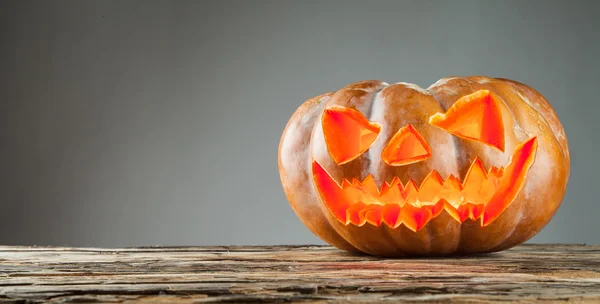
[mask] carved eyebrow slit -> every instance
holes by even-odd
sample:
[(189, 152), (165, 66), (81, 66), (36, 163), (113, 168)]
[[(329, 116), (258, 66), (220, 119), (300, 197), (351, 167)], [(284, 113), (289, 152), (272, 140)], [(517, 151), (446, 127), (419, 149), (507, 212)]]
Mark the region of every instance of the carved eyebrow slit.
[(471, 94), (464, 96), (459, 99), (450, 107), (446, 113), (437, 113), (431, 116), (429, 120), (430, 124), (443, 129), (452, 134), (459, 137), (478, 141), (504, 152), (504, 124), (498, 98), (496, 95), (488, 90), (480, 90)]
[(329, 154), (336, 163), (341, 165), (349, 162), (355, 159), (367, 150), (374, 142), (381, 131), (381, 126), (375, 122), (371, 122), (361, 113), (357, 110), (339, 106), (332, 106), (324, 110), (322, 117), (322, 129)]

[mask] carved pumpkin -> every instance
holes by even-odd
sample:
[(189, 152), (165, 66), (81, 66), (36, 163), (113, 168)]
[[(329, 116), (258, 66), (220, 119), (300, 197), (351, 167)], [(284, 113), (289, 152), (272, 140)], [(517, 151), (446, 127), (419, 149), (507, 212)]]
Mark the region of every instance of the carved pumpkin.
[(279, 147), (279, 170), (284, 191), (295, 213), (310, 230), (326, 242), (344, 250), (380, 256), (439, 255), (464, 254), (500, 251), (525, 242), (541, 230), (549, 221), (560, 205), (566, 190), (570, 167), (570, 158), (565, 132), (555, 113), (545, 98), (533, 89), (516, 81), (477, 76), (443, 78), (426, 89), (407, 83), (388, 84), (380, 81), (363, 81), (350, 84), (339, 90), (311, 98), (299, 107), (286, 126)]

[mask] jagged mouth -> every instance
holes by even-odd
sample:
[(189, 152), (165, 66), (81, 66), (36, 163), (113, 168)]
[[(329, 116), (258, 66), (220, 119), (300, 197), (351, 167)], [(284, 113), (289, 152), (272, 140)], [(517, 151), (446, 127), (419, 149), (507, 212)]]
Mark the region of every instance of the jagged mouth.
[(379, 227), (382, 223), (393, 229), (403, 225), (415, 232), (421, 229), (432, 219), (446, 212), (460, 224), (468, 219), (475, 220), (481, 219), (481, 226), (487, 226), (501, 215), (514, 200), (524, 184), (528, 171), (534, 162), (537, 149), (537, 139), (534, 137), (518, 145), (505, 168), (491, 167), (488, 171), (478, 158), (473, 161), (463, 181), (451, 175), (444, 180), (435, 169), (424, 179), (420, 186), (411, 180), (404, 184), (397, 176), (391, 183), (384, 182), (379, 190), (371, 174), (361, 182), (353, 178), (353, 182), (344, 179), (338, 184), (325, 169), (314, 159), (312, 166), (313, 177), (319, 193), (326, 206), (336, 219), (345, 225), (361, 226), (369, 224)]

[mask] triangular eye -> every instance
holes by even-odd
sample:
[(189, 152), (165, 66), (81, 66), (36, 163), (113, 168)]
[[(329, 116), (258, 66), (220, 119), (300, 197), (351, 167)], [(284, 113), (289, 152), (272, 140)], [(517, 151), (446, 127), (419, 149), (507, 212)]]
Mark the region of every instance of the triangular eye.
[(431, 157), (431, 149), (425, 140), (411, 124), (408, 124), (400, 129), (392, 138), (382, 153), (382, 158), (388, 165), (397, 166), (405, 165), (422, 161)]
[(455, 102), (448, 110), (445, 114), (438, 113), (430, 117), (429, 123), (435, 126), (442, 128), (459, 137), (476, 140), (496, 148), (504, 152), (504, 126), (500, 107), (496, 96), (488, 90), (481, 90), (469, 95), (464, 96)]
[(337, 106), (333, 106), (324, 110), (322, 118), (322, 125), (324, 136), (328, 149), (330, 155), (337, 164), (343, 164), (352, 161), (363, 153), (373, 144), (381, 130), (381, 125), (371, 122), (358, 111), (354, 109)]

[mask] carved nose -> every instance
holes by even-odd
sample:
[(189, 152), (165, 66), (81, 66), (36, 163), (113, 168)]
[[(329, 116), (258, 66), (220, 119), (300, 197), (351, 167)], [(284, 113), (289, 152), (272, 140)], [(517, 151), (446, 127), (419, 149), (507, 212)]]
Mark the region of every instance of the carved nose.
[(382, 159), (388, 164), (394, 166), (401, 166), (423, 161), (431, 157), (431, 149), (425, 140), (415, 128), (410, 124), (403, 127), (394, 135), (385, 148), (382, 153)]

